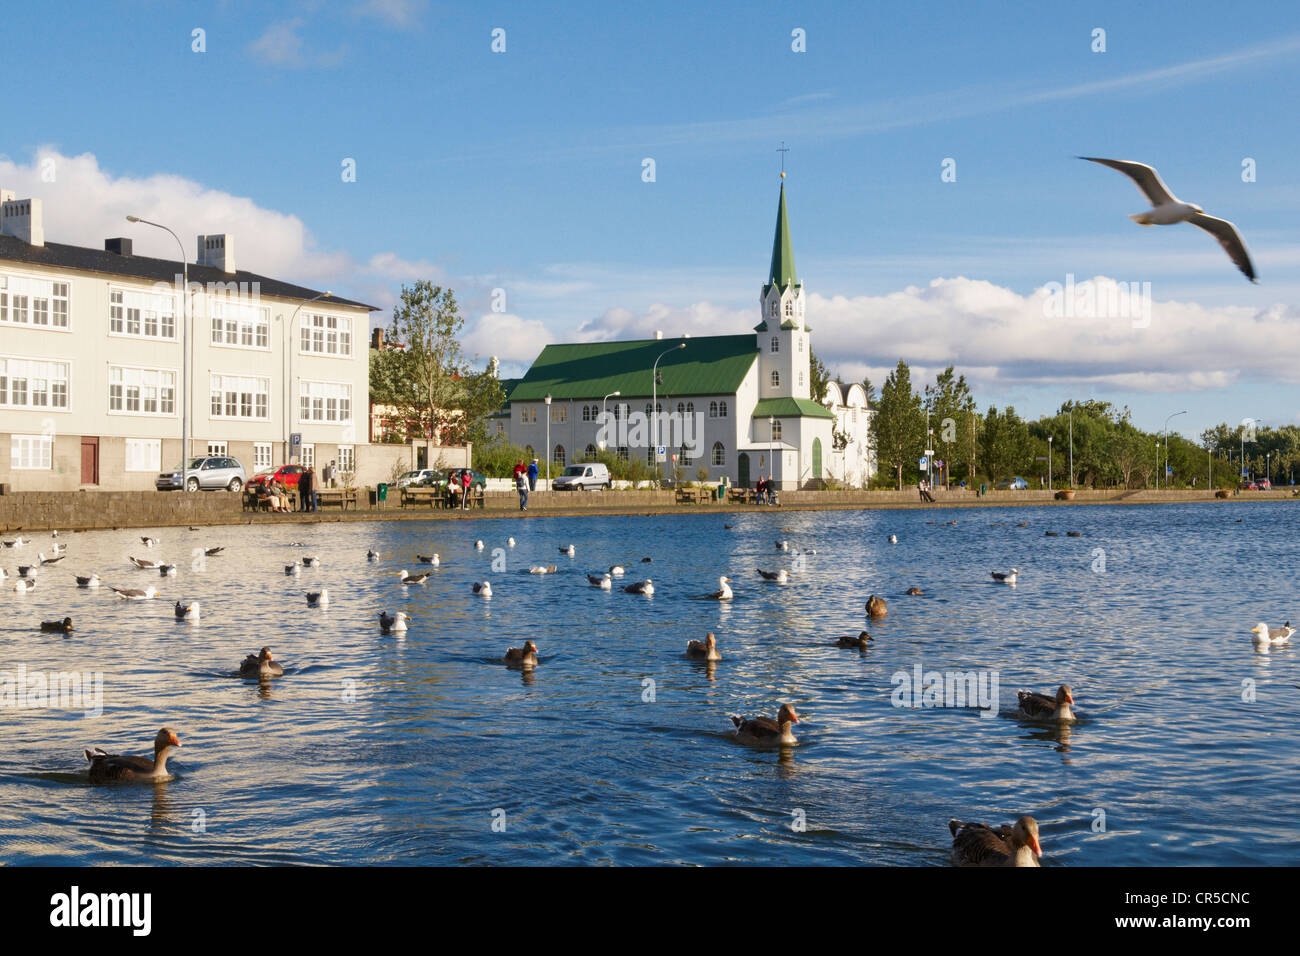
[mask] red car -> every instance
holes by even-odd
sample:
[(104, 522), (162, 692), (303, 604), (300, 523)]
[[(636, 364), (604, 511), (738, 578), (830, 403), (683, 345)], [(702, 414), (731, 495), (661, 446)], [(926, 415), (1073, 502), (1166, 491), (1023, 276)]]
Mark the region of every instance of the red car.
[(268, 469), (259, 472), (249, 479), (246, 486), (248, 490), (253, 491), (267, 484), (272, 478), (288, 489), (296, 488), (300, 478), (305, 469), (299, 465), (284, 465), (274, 470)]

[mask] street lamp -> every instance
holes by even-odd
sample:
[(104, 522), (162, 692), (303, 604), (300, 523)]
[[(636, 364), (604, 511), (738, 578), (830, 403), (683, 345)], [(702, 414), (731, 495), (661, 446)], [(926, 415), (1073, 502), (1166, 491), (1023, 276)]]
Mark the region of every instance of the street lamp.
[(774, 435), (775, 425), (775, 416), (769, 416), (769, 470), (772, 480), (775, 481), (774, 452), (774, 445), (775, 439)]
[[(282, 325), (282, 340), (284, 355), (283, 364), (285, 368), (285, 375), (282, 389), (284, 397), (284, 463), (288, 464), (290, 456), (289, 450), (291, 413), (291, 401), (290, 396), (292, 361), (292, 354), (287, 343), (290, 333), (299, 312), (304, 306), (318, 300), (332, 296), (332, 292), (327, 290), (299, 304), (292, 314), (288, 323)], [(284, 323), (282, 315), (276, 318)]]
[[(1165, 452), (1166, 468), (1168, 465), (1168, 434), (1167, 427), (1169, 422), (1172, 418), (1188, 413), (1184, 410), (1176, 413), (1173, 413), (1166, 418), (1162, 431), (1165, 436)], [(1159, 463), (1157, 460), (1157, 489), (1159, 480)]]
[(187, 490), (189, 447), (189, 353), (188, 338), (189, 324), (188, 301), (188, 263), (183, 244), (177, 235), (167, 226), (132, 215), (126, 216), (127, 222), (149, 225), (163, 230), (169, 233), (177, 243), (180, 250), (183, 268), (182, 305), (182, 478), (182, 488)]
[[(616, 397), (621, 396), (621, 391), (616, 390), (604, 396), (602, 400), (602, 405), (601, 420), (602, 428), (606, 428), (608, 424), (605, 417), (606, 413), (606, 402), (609, 397)], [(603, 438), (599, 442), (599, 446), (602, 451), (607, 449), (607, 443)]]
[(656, 459), (655, 463), (662, 479), (662, 466), (657, 457), (658, 453), (658, 431), (659, 417), (657, 409), (657, 386), (658, 382), (657, 369), (658, 362), (665, 356), (676, 350), (685, 349), (686, 343), (682, 342), (677, 346), (665, 351), (657, 357), (652, 367), (652, 404), (651, 408), (653, 417), (652, 434), (652, 440)]
[(1052, 489), (1052, 450), (1053, 436), (1048, 435), (1047, 441), (1049, 446), (1049, 454), (1048, 459), (1049, 463), (1048, 474), (1048, 487), (1049, 493)]
[(551, 455), (549, 434), (550, 418), (550, 407), (552, 403), (552, 397), (548, 392), (543, 399), (546, 407), (546, 446), (545, 450), (546, 458), (546, 474), (547, 490), (550, 491), (550, 483), (549, 468)]

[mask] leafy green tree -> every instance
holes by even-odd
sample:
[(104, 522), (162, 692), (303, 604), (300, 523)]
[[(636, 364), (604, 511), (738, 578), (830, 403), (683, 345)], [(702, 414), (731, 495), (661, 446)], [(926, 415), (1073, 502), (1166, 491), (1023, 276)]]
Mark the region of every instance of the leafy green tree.
[(918, 459), (923, 448), (925, 423), (921, 397), (912, 390), (909, 366), (900, 359), (895, 370), (889, 373), (883, 386), (873, 419), (875, 445), (880, 470), (894, 472), (898, 490), (902, 490), (905, 468), (915, 469), (914, 460)]
[(973, 483), (977, 450), (975, 418), (978, 418), (974, 397), (964, 376), (955, 375), (953, 366), (949, 366), (939, 373), (934, 384), (926, 386), (924, 390), (924, 407), (929, 412), (937, 443), (943, 446), (943, 459), (950, 475), (954, 454), (966, 463), (967, 479)]
[(810, 348), (809, 352), (810, 360), (810, 394), (814, 401), (821, 403), (825, 397), (827, 386), (832, 379), (825, 365)]

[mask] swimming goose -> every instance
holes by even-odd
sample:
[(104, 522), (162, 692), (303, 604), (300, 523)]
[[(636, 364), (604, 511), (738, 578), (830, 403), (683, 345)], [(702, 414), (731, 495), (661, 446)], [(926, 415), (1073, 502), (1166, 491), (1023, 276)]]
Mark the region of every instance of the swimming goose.
[(760, 568), (756, 570), (765, 580), (774, 581), (780, 583), (788, 583), (788, 573), (784, 568), (774, 572), (765, 571)]
[(84, 754), (90, 763), (89, 778), (92, 783), (134, 780), (157, 782), (172, 779), (167, 770), (167, 762), (171, 748), (182, 746), (176, 734), (165, 726), (158, 732), (154, 742), (154, 758), (150, 760), (144, 757), (111, 755), (101, 748), (85, 749)]
[(566, 545), (568, 546), (558, 548), (559, 552), (571, 556), (576, 555), (576, 547), (572, 544)]
[(366, 556), (368, 561), (375, 561), (379, 560), (380, 556), (379, 552), (373, 548), (369, 548)]
[(732, 714), (730, 718), (736, 728), (735, 733), (737, 740), (752, 745), (793, 745), (797, 742), (792, 733), (791, 725), (800, 719), (794, 707), (788, 703), (782, 703), (776, 720), (765, 717), (746, 719)]
[(440, 555), (436, 553), (429, 555), (421, 555), (417, 554), (417, 560), (419, 563), (431, 565), (436, 567), (440, 565)]
[(484, 581), (482, 582), (474, 582), (472, 587), (473, 593), (482, 597), (489, 598), (493, 595), (490, 582)]
[(61, 621), (45, 621), (41, 623), (40, 628), (42, 632), (55, 632), (68, 633), (73, 630), (73, 623), (71, 617), (66, 617)]
[(97, 588), (101, 586), (101, 580), (98, 574), (93, 574), (86, 576), (76, 576), (76, 580), (79, 587), (84, 588)]
[(35, 580), (30, 578), (19, 578), (12, 587), (15, 592), (24, 593), (34, 590), (36, 586)]
[(143, 544), (148, 548), (154, 548), (158, 542), (158, 539), (147, 536), (142, 536), (140, 539)]
[(224, 551), (224, 546), (215, 546), (217, 547), (204, 548), (204, 556), (215, 556)]
[(857, 636), (847, 635), (841, 636), (836, 639), (836, 644), (840, 647), (861, 649), (866, 650), (873, 639), (867, 631), (863, 630)]
[(1017, 581), (1018, 570), (1013, 568), (1008, 572), (990, 571), (992, 578), (995, 582), (1011, 585), (1015, 585)]
[(1035, 718), (1065, 721), (1075, 720), (1071, 707), (1074, 702), (1071, 686), (1061, 684), (1054, 696), (1024, 691), (1018, 691), (1019, 710), (1023, 715)]
[(424, 584), (430, 576), (430, 572), (425, 572), (413, 575), (409, 574), (404, 568), (398, 574), (401, 583), (407, 585)]
[(887, 605), (884, 599), (878, 596), (871, 595), (866, 603), (866, 610), (868, 617), (875, 619), (882, 618), (887, 615)]
[(109, 586), (120, 598), (131, 600), (148, 600), (154, 598), (158, 593), (157, 589), (151, 586), (143, 589), (120, 588)]
[(145, 559), (139, 559), (132, 556), (128, 556), (128, 560), (138, 568), (148, 570), (157, 570), (162, 566), (162, 562)]
[(292, 563), (284, 566), (285, 575), (298, 575), (301, 570), (301, 564), (296, 560)]
[(177, 573), (177, 569), (175, 564), (163, 563), (165, 564), (160, 564), (158, 569), (161, 576), (175, 576)]
[(399, 611), (392, 615), (385, 612), (381, 612), (379, 617), (381, 633), (403, 633), (407, 631), (407, 621), (411, 620), (406, 613)]
[(653, 595), (654, 589), (651, 579), (648, 578), (644, 581), (634, 583), (623, 587), (623, 591), (627, 593), (647, 595), (648, 596)]
[(612, 576), (608, 573), (599, 576), (587, 574), (587, 578), (592, 587), (608, 590), (612, 590)]
[(609, 567), (609, 574), (614, 577), (620, 577), (625, 575), (625, 568), (620, 565), (614, 565)]
[(309, 607), (326, 607), (329, 603), (329, 596), (327, 588), (323, 588), (319, 591), (313, 592), (311, 591), (305, 592), (306, 600)]
[(283, 666), (274, 660), (270, 647), (263, 647), (257, 655), (250, 654), (240, 664), (240, 676), (245, 677), (267, 679), (284, 675)]
[(923, 590), (916, 586), (913, 586), (908, 588), (905, 594), (910, 596), (914, 596), (923, 595)]
[(301, 563), (304, 567), (317, 568), (321, 567), (320, 558), (313, 556), (309, 556), (302, 559)]
[(543, 565), (531, 566), (528, 573), (533, 574), (551, 574), (557, 572), (557, 566), (555, 565), (541, 566)]
[(720, 589), (706, 596), (710, 599), (724, 601), (733, 599), (734, 595), (729, 586), (730, 580), (727, 576), (720, 576), (719, 581)]
[(696, 640), (690, 640), (687, 645), (686, 656), (695, 659), (710, 661), (720, 661), (722, 657), (716, 646), (716, 640), (713, 632), (708, 632), (703, 642)]
[(1280, 646), (1288, 644), (1291, 636), (1295, 633), (1295, 628), (1291, 627), (1288, 620), (1280, 629), (1270, 629), (1265, 622), (1258, 623), (1252, 630), (1254, 644), (1262, 648), (1267, 648), (1271, 646)]
[(888, 537), (888, 543), (893, 544), (897, 544), (898, 540), (896, 534), (890, 534)]
[(177, 620), (192, 621), (197, 621), (201, 619), (201, 608), (199, 602), (182, 603), (179, 599), (174, 606), (174, 615)]
[(993, 829), (981, 823), (966, 823), (956, 820), (949, 821), (949, 829), (953, 837), (952, 861), (955, 866), (1002, 867), (1036, 867), (1040, 865), (1036, 858), (1042, 855), (1038, 837), (1038, 824), (1032, 816), (1022, 816), (1011, 826), (1003, 826)]
[(503, 658), (504, 663), (526, 667), (534, 667), (538, 664), (537, 649), (535, 643), (531, 640), (526, 640), (522, 648), (508, 648)]

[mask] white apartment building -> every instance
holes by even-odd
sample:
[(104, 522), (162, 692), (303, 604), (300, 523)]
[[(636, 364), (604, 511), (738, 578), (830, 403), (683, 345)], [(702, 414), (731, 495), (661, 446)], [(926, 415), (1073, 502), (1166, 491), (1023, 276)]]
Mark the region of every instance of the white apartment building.
[[(233, 235), (198, 235), (196, 262), (188, 266), (189, 316), (188, 350), (183, 347), (182, 262), (133, 255), (131, 238), (106, 238), (103, 250), (45, 242), (40, 199), (19, 199), (0, 189), (0, 484), (11, 490), (151, 490), (159, 473), (181, 462), (182, 410), (188, 391), (190, 456), (217, 455), (237, 458), (248, 473), (292, 461), (320, 466), (334, 460), (341, 471), (357, 470), (367, 447), (369, 314), (375, 307), (235, 268)], [(189, 351), (188, 390), (184, 372), (184, 352)]]

